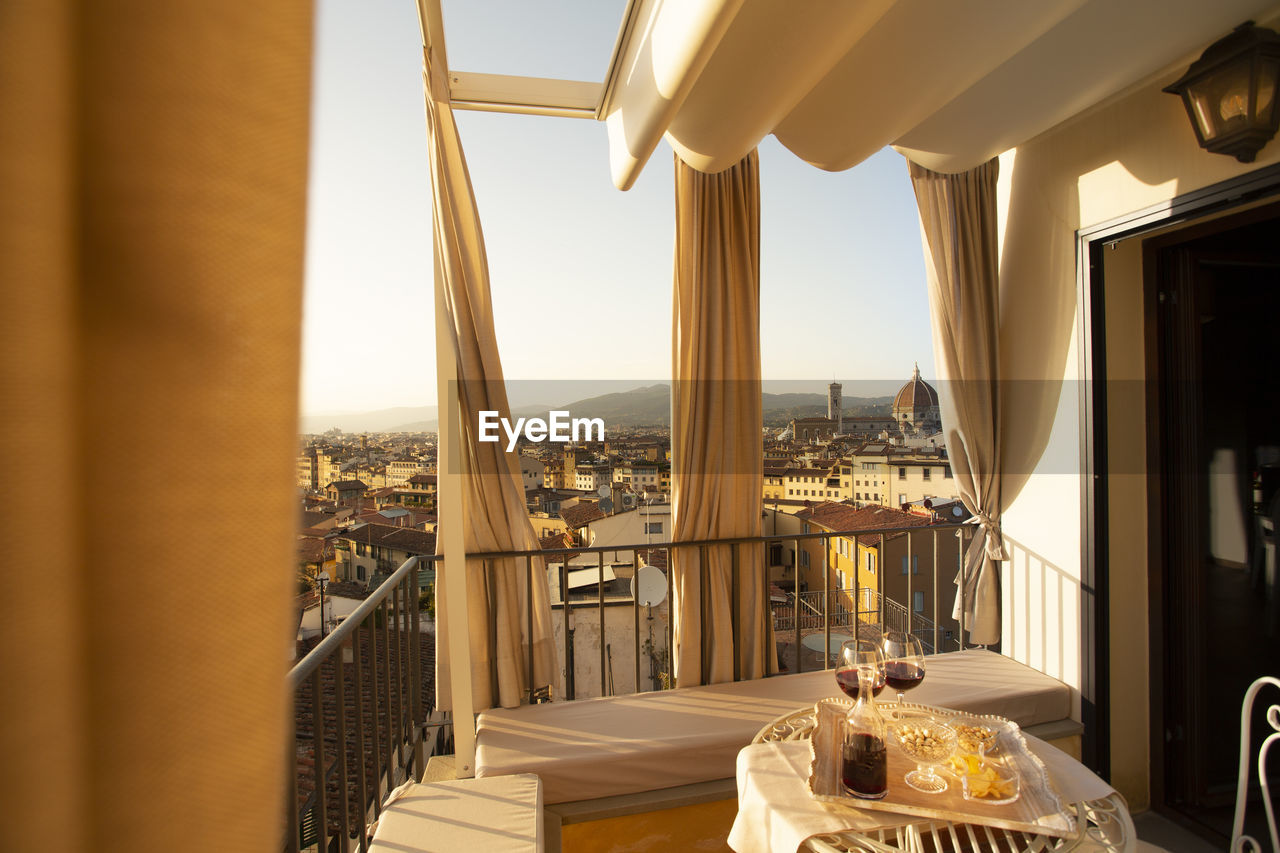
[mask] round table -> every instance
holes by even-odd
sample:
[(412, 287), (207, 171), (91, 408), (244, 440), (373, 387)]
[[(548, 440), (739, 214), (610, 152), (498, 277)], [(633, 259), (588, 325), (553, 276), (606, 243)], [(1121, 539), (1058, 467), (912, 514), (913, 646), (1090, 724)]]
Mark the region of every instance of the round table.
[[(926, 821), (906, 827), (880, 831), (876, 837), (850, 832), (833, 835), (812, 836), (805, 842), (804, 849), (818, 853), (901, 853), (905, 851), (939, 851), (989, 851), (995, 853), (1039, 853), (1043, 851), (1081, 853), (1130, 853), (1136, 849), (1136, 833), (1126, 804), (1118, 792), (1106, 798), (1069, 804), (1066, 808), (1075, 821), (1076, 831), (1071, 837), (1059, 838), (988, 827), (939, 821)], [(762, 728), (753, 739), (753, 743), (809, 739), (816, 724), (816, 708), (807, 707), (782, 715)], [(905, 702), (904, 709), (937, 715), (952, 715), (961, 713)]]

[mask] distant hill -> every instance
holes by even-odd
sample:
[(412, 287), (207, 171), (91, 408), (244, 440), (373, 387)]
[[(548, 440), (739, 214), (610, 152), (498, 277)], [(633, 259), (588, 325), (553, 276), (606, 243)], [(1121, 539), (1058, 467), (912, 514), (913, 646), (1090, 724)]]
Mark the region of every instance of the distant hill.
[[(655, 384), (586, 398), (553, 407), (569, 411), (572, 417), (603, 418), (607, 426), (670, 426), (671, 386), (666, 384)], [(399, 407), (372, 412), (302, 417), (300, 431), (304, 433), (320, 433), (336, 427), (346, 432), (434, 432), (438, 427), (435, 407)], [(781, 428), (793, 418), (826, 416), (826, 397), (819, 393), (764, 393), (762, 397), (764, 426)], [(843, 401), (845, 413), (853, 416), (889, 415), (892, 396), (878, 397), (846, 397)], [(552, 405), (521, 405), (512, 410), (515, 416), (544, 416)]]
[[(438, 419), (430, 419), (395, 425), (384, 430), (388, 432), (407, 432), (411, 433), (434, 432), (438, 431)], [(551, 406), (545, 405), (516, 406), (511, 413), (516, 417), (545, 416)]]
[(401, 426), (413, 422), (430, 422), (432, 432), (435, 428), (437, 407), (433, 406), (397, 407), (366, 412), (303, 416), (300, 420), (299, 431), (303, 434), (323, 433), (334, 428), (349, 432), (427, 431), (426, 427), (413, 431)]
[[(656, 384), (618, 393), (613, 393), (577, 401), (559, 407), (569, 410), (574, 417), (601, 417), (610, 426), (670, 426), (671, 387), (665, 384)], [(826, 396), (818, 393), (787, 393), (777, 394), (763, 393), (762, 398), (764, 426), (785, 426), (792, 418), (826, 416)], [(852, 415), (888, 415), (891, 406), (892, 396), (866, 398), (852, 397), (843, 399), (845, 413)]]
[(573, 417), (603, 418), (607, 426), (668, 426), (670, 422), (671, 388), (664, 383), (636, 388), (625, 392), (610, 393), (568, 403), (557, 408), (569, 411)]

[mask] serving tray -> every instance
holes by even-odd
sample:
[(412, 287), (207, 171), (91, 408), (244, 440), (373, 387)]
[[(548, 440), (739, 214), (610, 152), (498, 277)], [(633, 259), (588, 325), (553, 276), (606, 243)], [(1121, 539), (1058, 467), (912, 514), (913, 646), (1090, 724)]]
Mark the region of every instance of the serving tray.
[[(816, 723), (811, 740), (813, 756), (809, 780), (810, 793), (817, 800), (858, 808), (953, 822), (977, 824), (1059, 837), (1070, 836), (1075, 830), (1075, 822), (1056, 791), (1042, 762), (1029, 750), (1017, 724), (1001, 717), (985, 716), (976, 718), (996, 731), (997, 743), (1006, 763), (1020, 774), (1020, 795), (1015, 802), (1000, 805), (963, 799), (959, 778), (944, 765), (936, 771), (949, 782), (947, 791), (939, 794), (928, 794), (914, 790), (903, 781), (904, 774), (916, 768), (916, 763), (902, 751), (893, 737), (887, 737), (888, 794), (881, 800), (865, 800), (845, 793), (840, 776), (840, 724), (853, 703), (844, 699), (825, 699), (815, 705)], [(957, 716), (974, 716), (946, 709), (912, 705), (907, 712), (909, 716), (931, 716), (944, 721)]]

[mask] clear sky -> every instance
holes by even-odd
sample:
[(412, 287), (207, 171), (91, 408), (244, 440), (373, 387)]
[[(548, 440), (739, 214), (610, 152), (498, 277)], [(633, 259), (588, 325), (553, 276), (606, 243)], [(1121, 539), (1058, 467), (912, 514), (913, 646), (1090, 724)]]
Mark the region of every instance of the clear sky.
[[(426, 161), (420, 37), (414, 0), (318, 0), (302, 383), (304, 415), (435, 404), (429, 173)], [(457, 112), (485, 235), (501, 353), (508, 379), (633, 379), (637, 385), (669, 381), (674, 194), (670, 148), (660, 145), (632, 191), (618, 192), (610, 181), (605, 126), (597, 121)], [(905, 381), (917, 359), (926, 378), (934, 376), (918, 222), (904, 160), (888, 149), (843, 174), (822, 172), (801, 162), (770, 137), (760, 145), (762, 194), (762, 356), (765, 379), (789, 380), (788, 389), (821, 391), (833, 378), (846, 382), (845, 396), (857, 394), (856, 380)], [(456, 70), (593, 80), (604, 76), (624, 4), (622, 0), (530, 3), (526, 0), (444, 0), (450, 66)]]

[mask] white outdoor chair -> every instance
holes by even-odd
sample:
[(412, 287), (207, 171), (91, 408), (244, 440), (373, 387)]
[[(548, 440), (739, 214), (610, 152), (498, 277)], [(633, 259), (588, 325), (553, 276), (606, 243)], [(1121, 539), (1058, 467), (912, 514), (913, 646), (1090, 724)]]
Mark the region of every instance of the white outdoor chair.
[[(1232, 853), (1262, 853), (1263, 849), (1257, 839), (1244, 834), (1244, 821), (1250, 770), (1251, 723), (1254, 703), (1260, 690), (1267, 684), (1280, 688), (1280, 678), (1265, 676), (1256, 680), (1246, 692), (1242, 706), (1240, 759), (1239, 776), (1231, 848)], [(1260, 783), (1273, 853), (1280, 853), (1280, 838), (1277, 833), (1277, 823), (1266, 771), (1266, 760), (1269, 748), (1280, 738), (1280, 704), (1271, 704), (1266, 713), (1266, 722), (1275, 730), (1265, 738), (1258, 752), (1256, 764)]]

